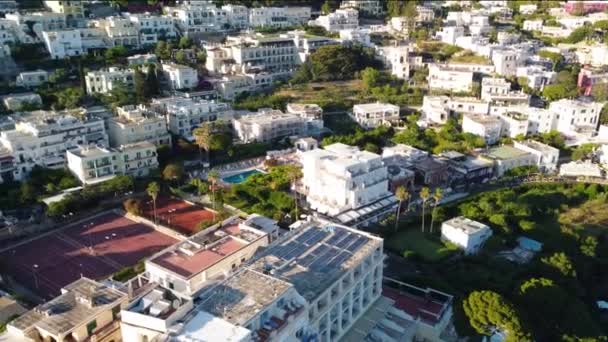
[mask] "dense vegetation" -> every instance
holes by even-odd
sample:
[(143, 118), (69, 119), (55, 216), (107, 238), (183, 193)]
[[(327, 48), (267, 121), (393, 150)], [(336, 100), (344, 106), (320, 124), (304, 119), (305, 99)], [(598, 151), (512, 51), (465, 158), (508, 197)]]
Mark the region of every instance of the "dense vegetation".
[[(594, 302), (608, 297), (608, 274), (604, 271), (608, 264), (608, 188), (596, 185), (537, 184), (499, 190), (480, 194), (456, 204), (440, 207), (441, 214), (447, 218), (462, 215), (489, 225), (495, 234), (486, 244), (480, 255), (465, 257), (435, 260), (411, 258), (411, 262), (419, 264), (420, 274), (404, 274), (403, 280), (442, 289), (457, 296), (455, 315), (457, 331), (462, 335), (487, 334), (490, 327), (509, 330), (509, 340), (529, 340), (529, 336), (538, 341), (572, 341), (583, 339), (598, 341), (608, 333), (606, 319), (602, 321)], [(497, 255), (501, 251), (512, 249), (516, 244), (515, 239), (523, 235), (543, 243), (542, 252), (527, 264), (515, 264)], [(419, 229), (418, 217), (401, 225), (402, 232), (393, 233), (392, 224), (388, 224), (385, 233), (388, 248), (401, 254), (406, 247), (393, 242), (403, 241), (400, 236)], [(430, 242), (438, 236), (426, 235)]]
[(38, 167), (34, 167), (28, 179), (22, 182), (7, 182), (0, 185), (0, 210), (15, 209), (19, 207), (31, 205), (42, 198), (56, 194), (60, 191), (78, 186), (79, 182), (69, 171), (62, 169), (49, 169)]

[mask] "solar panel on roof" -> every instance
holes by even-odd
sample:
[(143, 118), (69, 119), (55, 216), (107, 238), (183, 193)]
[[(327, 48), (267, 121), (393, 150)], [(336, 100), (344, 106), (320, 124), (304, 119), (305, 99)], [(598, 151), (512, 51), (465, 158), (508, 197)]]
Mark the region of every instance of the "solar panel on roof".
[(298, 261), (299, 264), (305, 267), (307, 267), (315, 260), (316, 256), (311, 254), (308, 254), (308, 255)]
[(347, 250), (353, 253), (355, 252), (363, 245), (367, 242), (367, 238), (359, 236), (353, 243), (346, 247), (346, 251)]
[(358, 237), (354, 234), (352, 234), (347, 237), (339, 242), (335, 246), (339, 248), (344, 248)]
[(307, 240), (316, 233), (316, 230), (314, 229), (309, 229), (297, 237), (296, 236), (295, 241), (303, 243), (301, 242), (303, 242)]
[(323, 231), (319, 231), (316, 235), (312, 236), (310, 239), (305, 242), (308, 245), (314, 245), (316, 244), (325, 238), (329, 233)]

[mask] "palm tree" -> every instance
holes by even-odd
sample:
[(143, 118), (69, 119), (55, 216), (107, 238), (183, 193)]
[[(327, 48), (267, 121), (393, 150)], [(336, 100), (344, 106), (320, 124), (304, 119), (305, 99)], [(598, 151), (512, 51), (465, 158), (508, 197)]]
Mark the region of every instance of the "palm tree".
[(155, 226), (157, 223), (157, 214), (156, 203), (160, 190), (159, 184), (156, 182), (152, 182), (150, 183), (149, 183), (146, 189), (147, 194), (151, 197), (153, 201), (154, 213), (154, 220)]
[(210, 183), (210, 188), (212, 192), (212, 209), (215, 210), (215, 191), (216, 185), (219, 180), (220, 176), (218, 171), (216, 170), (211, 170), (207, 176), (207, 178)]
[(436, 213), (436, 209), (443, 196), (441, 188), (437, 187), (439, 188), (436, 188), (434, 194), (433, 193), (434, 205), (431, 220), (430, 232), (433, 233), (433, 227)]
[(403, 186), (399, 186), (396, 190), (395, 195), (399, 202), (396, 212), (395, 223), (395, 231), (397, 231), (398, 227), (400, 213), (403, 201), (409, 200), (410, 195), (406, 188)]
[(211, 124), (207, 122), (193, 130), (193, 135), (195, 139), (196, 144), (199, 148), (200, 159), (202, 162), (202, 150), (205, 149), (207, 156), (207, 161), (210, 166), (210, 148), (212, 133)]
[(423, 234), (425, 230), (425, 209), (426, 203), (430, 196), (430, 191), (428, 187), (423, 187), (420, 192), (420, 197), (422, 200), (422, 230)]

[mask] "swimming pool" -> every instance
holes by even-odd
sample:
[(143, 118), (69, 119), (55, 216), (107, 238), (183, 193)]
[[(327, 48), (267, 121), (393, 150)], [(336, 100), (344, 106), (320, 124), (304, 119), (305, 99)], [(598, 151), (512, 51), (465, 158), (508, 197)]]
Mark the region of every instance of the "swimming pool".
[(254, 170), (249, 170), (245, 171), (226, 177), (222, 178), (223, 181), (227, 183), (234, 184), (242, 183), (243, 182), (253, 175), (262, 173), (262, 172), (256, 169), (252, 169)]

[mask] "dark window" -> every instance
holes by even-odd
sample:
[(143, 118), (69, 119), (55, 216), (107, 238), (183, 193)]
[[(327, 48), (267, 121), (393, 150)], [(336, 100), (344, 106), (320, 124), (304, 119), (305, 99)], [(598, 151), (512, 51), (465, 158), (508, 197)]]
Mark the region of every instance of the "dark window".
[(93, 320), (93, 321), (87, 324), (87, 327), (86, 325), (88, 335), (91, 335), (96, 328), (97, 328), (97, 324), (96, 320)]

